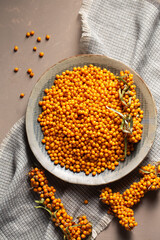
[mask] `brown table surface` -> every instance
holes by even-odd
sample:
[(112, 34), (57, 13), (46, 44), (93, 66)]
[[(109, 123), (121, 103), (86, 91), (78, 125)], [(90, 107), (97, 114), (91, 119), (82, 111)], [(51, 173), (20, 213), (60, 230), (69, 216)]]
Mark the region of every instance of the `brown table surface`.
[[(32, 0), (27, 1), (23, 0), (2, 0), (0, 3), (0, 61), (0, 71), (1, 75), (0, 80), (0, 140), (1, 143), (6, 134), (15, 122), (25, 114), (27, 104), (29, 96), (33, 87), (43, 72), (60, 60), (79, 53), (79, 43), (81, 32), (80, 16), (78, 14), (82, 0)], [(109, 239), (116, 240), (160, 240), (160, 192), (156, 192), (148, 193), (142, 201), (136, 208), (135, 215), (138, 225), (132, 232), (127, 232), (119, 225), (117, 220), (114, 219), (106, 230), (101, 233), (97, 238), (97, 240)], [(35, 35), (27, 39), (25, 36), (26, 32), (30, 31), (35, 30)], [(29, 77), (26, 72), (28, 68), (31, 68), (35, 74), (33, 78)], [(40, 59), (38, 55), (40, 51), (44, 51), (44, 57)], [(25, 97), (22, 99), (18, 98), (21, 92), (25, 92)], [(51, 38), (48, 42), (45, 39), (45, 34), (49, 34)], [(14, 53), (13, 49), (16, 44), (19, 48), (18, 52)], [(37, 43), (36, 39), (39, 35), (42, 39), (41, 43)], [(20, 70), (15, 74), (13, 70), (16, 66)], [(32, 49), (35, 45), (37, 48), (37, 52), (33, 52)]]

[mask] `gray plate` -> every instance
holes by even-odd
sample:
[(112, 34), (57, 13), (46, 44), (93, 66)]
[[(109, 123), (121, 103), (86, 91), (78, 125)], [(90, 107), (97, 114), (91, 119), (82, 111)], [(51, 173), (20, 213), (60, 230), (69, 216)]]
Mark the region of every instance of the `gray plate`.
[[(43, 167), (53, 174), (59, 178), (71, 183), (89, 185), (99, 185), (108, 183), (119, 179), (123, 177), (129, 173), (139, 165), (145, 157), (149, 151), (153, 143), (155, 135), (156, 130), (157, 118), (155, 103), (151, 94), (147, 86), (142, 79), (134, 70), (127, 66), (123, 63), (119, 61), (105, 56), (97, 55), (81, 55), (73, 57), (61, 61), (46, 71), (40, 78), (33, 89), (33, 90), (29, 99), (26, 115), (26, 129), (29, 143), (32, 151), (37, 159)], [(75, 66), (79, 66), (88, 65), (91, 64), (102, 67), (104, 67), (111, 71), (115, 74), (119, 74), (120, 70), (130, 70), (130, 72), (134, 74), (134, 79), (136, 87), (137, 95), (141, 103), (141, 107), (144, 112), (144, 117), (142, 123), (144, 127), (141, 141), (137, 145), (134, 151), (125, 161), (120, 163), (118, 167), (114, 171), (106, 170), (102, 173), (98, 175), (93, 177), (91, 174), (87, 176), (83, 173), (74, 173), (70, 170), (66, 170), (59, 165), (55, 166), (51, 160), (45, 149), (45, 145), (41, 143), (43, 136), (40, 125), (37, 121), (37, 117), (41, 112), (41, 107), (39, 107), (38, 103), (44, 95), (44, 88), (50, 88), (53, 84), (56, 74), (60, 74), (67, 69), (71, 70)]]

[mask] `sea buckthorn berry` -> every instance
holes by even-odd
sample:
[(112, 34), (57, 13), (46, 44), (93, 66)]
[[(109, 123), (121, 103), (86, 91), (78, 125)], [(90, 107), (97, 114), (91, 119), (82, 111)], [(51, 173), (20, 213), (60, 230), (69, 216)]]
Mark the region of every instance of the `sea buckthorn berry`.
[(88, 204), (88, 200), (84, 200), (84, 204)]
[(46, 35), (46, 40), (49, 40), (50, 38), (50, 36), (48, 35)]
[(43, 51), (42, 53), (41, 51), (39, 54), (39, 57), (43, 57), (44, 55)]
[(19, 68), (17, 66), (15, 69), (14, 67), (14, 72), (18, 72), (19, 70)]
[(34, 73), (32, 71), (30, 74), (31, 79), (34, 75)]
[(31, 36), (33, 36), (35, 32), (32, 30), (30, 33)]
[(21, 93), (20, 96), (20, 98), (23, 98), (25, 94), (23, 93)]
[(157, 167), (158, 174), (160, 174), (160, 163)]
[[(61, 203), (61, 199), (55, 197), (54, 194), (56, 190), (55, 190), (53, 186), (49, 187), (48, 182), (44, 173), (45, 172), (37, 168), (35, 168), (30, 171), (28, 175), (30, 179), (31, 187), (32, 187), (34, 192), (35, 192), (40, 195), (40, 200), (35, 203), (40, 203), (42, 208), (47, 209), (47, 210), (51, 215), (52, 220), (55, 224), (55, 226), (60, 227), (63, 231), (65, 236), (69, 234), (70, 238), (74, 240), (75, 239), (77, 240), (88, 237), (91, 235), (92, 231), (92, 227), (88, 220), (87, 220), (86, 216), (79, 217), (78, 220), (77, 224), (74, 222), (73, 217), (68, 215), (66, 210), (64, 207), (63, 203)], [(47, 181), (45, 185), (41, 185), (42, 181)]]
[(33, 51), (36, 51), (37, 49), (37, 47), (35, 45), (33, 48)]
[(33, 70), (29, 68), (27, 71), (27, 72), (29, 75), (32, 71)]
[(19, 51), (18, 50), (18, 46), (15, 46), (14, 49), (15, 52)]
[(139, 171), (142, 176), (142, 177), (139, 182), (135, 182), (131, 185), (129, 189), (126, 189), (121, 195), (119, 192), (115, 193), (113, 193), (111, 189), (107, 187), (104, 190), (103, 188), (100, 197), (100, 199), (110, 207), (108, 213), (114, 215), (120, 219), (119, 222), (122, 226), (124, 226), (126, 230), (132, 230), (136, 225), (137, 227), (137, 222), (135, 221), (133, 209), (132, 211), (131, 207), (136, 204), (137, 204), (147, 191), (152, 191), (160, 188), (160, 178), (158, 174), (157, 172), (156, 174), (156, 168), (150, 164), (146, 165), (148, 166), (141, 167)]
[(27, 38), (30, 37), (30, 32), (27, 32), (26, 35)]
[(37, 42), (41, 42), (41, 37), (38, 37), (37, 40)]

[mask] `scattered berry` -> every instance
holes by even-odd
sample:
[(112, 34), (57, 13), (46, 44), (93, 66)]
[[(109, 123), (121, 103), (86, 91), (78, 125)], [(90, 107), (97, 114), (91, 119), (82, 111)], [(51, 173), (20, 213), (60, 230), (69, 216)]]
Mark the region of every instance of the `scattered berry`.
[(37, 40), (37, 42), (41, 42), (41, 37), (38, 37)]
[(39, 57), (43, 57), (44, 55), (43, 51), (42, 53), (41, 51), (39, 54)]
[(27, 72), (29, 75), (32, 71), (32, 69), (28, 69)]
[(19, 51), (18, 50), (18, 46), (15, 46), (14, 49), (15, 52)]
[(19, 68), (17, 66), (15, 69), (14, 67), (14, 72), (18, 72)]
[(30, 38), (30, 33), (28, 31), (26, 34), (27, 39), (29, 36)]
[(20, 98), (23, 98), (25, 94), (23, 93), (21, 93), (20, 96)]
[(37, 49), (36, 45), (34, 48), (33, 46), (33, 51), (36, 51)]
[(32, 71), (30, 74), (31, 79), (34, 75), (34, 73)]
[(84, 200), (84, 204), (88, 204), (88, 200)]
[(46, 40), (49, 40), (50, 38), (50, 36), (48, 35), (46, 35)]
[(30, 35), (33, 36), (35, 32), (33, 30), (32, 32), (31, 30)]

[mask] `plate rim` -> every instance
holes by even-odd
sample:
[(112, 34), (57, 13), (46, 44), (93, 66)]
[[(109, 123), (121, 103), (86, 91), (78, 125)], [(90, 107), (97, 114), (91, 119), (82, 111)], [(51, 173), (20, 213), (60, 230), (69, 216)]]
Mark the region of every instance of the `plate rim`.
[[(145, 158), (149, 152), (154, 142), (156, 134), (157, 124), (157, 110), (156, 103), (154, 99), (148, 86), (139, 74), (133, 69), (129, 66), (127, 65), (123, 62), (117, 59), (109, 57), (105, 55), (99, 54), (77, 54), (79, 55), (72, 56), (61, 60), (51, 66), (45, 71), (43, 73), (38, 79), (33, 87), (29, 96), (25, 117), (25, 125), (28, 142), (31, 150), (33, 154), (37, 160), (42, 166), (45, 169), (56, 177), (62, 180), (73, 184), (86, 185), (91, 186), (108, 184), (119, 180), (129, 174), (139, 166)], [(57, 65), (69, 59), (80, 57), (82, 56), (90, 57), (94, 56), (99, 57), (103, 57), (121, 64), (124, 65), (130, 69), (131, 69), (134, 74), (138, 76), (146, 87), (149, 93), (154, 105), (153, 106), (154, 111), (155, 115), (154, 134), (151, 139), (150, 142), (148, 149), (144, 155), (144, 156), (141, 161), (136, 164), (135, 165), (130, 171), (130, 169), (121, 174), (119, 174), (119, 177), (115, 179), (114, 178), (104, 182), (100, 183), (98, 182), (97, 184), (88, 182), (84, 183), (85, 182), (70, 181), (70, 179), (66, 179), (56, 175), (51, 171), (44, 166), (42, 162), (41, 162), (37, 153), (37, 151), (35, 151), (33, 143), (30, 137), (30, 133), (29, 116), (29, 102), (30, 104), (32, 94), (34, 90), (43, 76), (51, 69), (55, 67)]]

